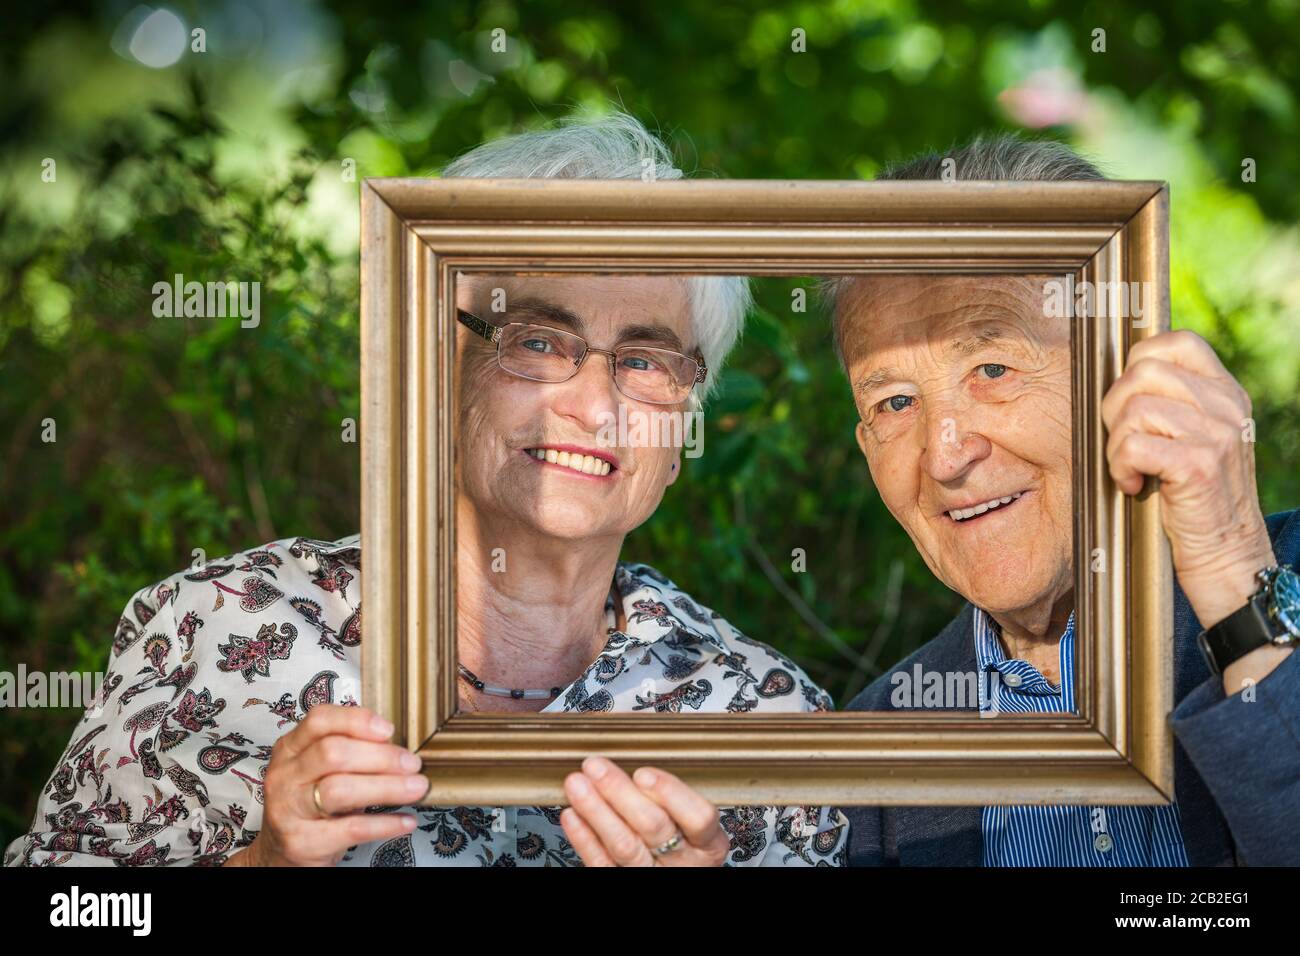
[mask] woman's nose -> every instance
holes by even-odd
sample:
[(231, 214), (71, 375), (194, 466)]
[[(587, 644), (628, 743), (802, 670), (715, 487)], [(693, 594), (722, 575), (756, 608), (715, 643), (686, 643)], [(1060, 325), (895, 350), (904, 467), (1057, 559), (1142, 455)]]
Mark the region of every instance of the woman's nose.
[(593, 430), (600, 426), (603, 413), (616, 412), (619, 401), (619, 394), (614, 379), (610, 356), (590, 351), (575, 375), (567, 381), (551, 387), (559, 389), (553, 401), (553, 408), (557, 413), (574, 419)]

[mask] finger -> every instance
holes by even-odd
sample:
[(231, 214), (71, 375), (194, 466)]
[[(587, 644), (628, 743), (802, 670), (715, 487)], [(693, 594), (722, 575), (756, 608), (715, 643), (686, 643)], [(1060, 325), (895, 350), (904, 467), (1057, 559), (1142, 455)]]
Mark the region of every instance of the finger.
[(724, 856), (730, 846), (730, 840), (720, 826), (718, 810), (713, 804), (674, 775), (657, 768), (642, 767), (634, 773), (633, 779), (639, 789), (668, 813), (688, 844), (698, 849)]
[(392, 737), (394, 726), (367, 708), (332, 704), (319, 704), (312, 707), (305, 718), (291, 731), (278, 739), (275, 746), (291, 759), (306, 750), (319, 739), (328, 735), (343, 735), (365, 740), (384, 741)]
[(388, 813), (361, 813), (322, 820), (309, 831), (309, 838), (312, 842), (311, 854), (337, 854), (353, 846), (389, 839), (412, 832), (417, 824), (413, 814)]
[[(427, 793), (432, 782), (422, 775), (393, 775), (336, 773), (320, 778), (314, 785), (318, 787), (321, 805), (327, 815), (336, 815), (366, 807), (377, 806), (404, 806), (415, 803)], [(319, 816), (308, 785), (306, 803), (313, 816)]]
[(293, 777), (300, 781), (316, 781), (330, 774), (340, 773), (405, 775), (417, 772), (422, 767), (419, 757), (394, 744), (359, 739), (338, 735), (331, 735), (319, 739), (297, 757), (292, 766)]
[(1109, 471), (1118, 488), (1126, 494), (1136, 494), (1143, 485), (1144, 476), (1149, 475), (1165, 479), (1174, 465), (1188, 450), (1175, 439), (1132, 430), (1119, 444), (1108, 459)]
[(1208, 415), (1235, 423), (1250, 414), (1250, 400), (1235, 380), (1214, 379), (1195, 374), (1182, 367), (1158, 358), (1147, 358), (1131, 364), (1107, 391), (1102, 402), (1102, 419), (1107, 428), (1111, 428), (1127, 402), (1136, 394), (1153, 394), (1175, 399), (1201, 409)]
[(647, 847), (656, 847), (667, 842), (679, 833), (668, 812), (643, 792), (621, 768), (605, 758), (593, 756), (583, 761), (583, 773), (593, 780), (598, 791), (615, 812), (629, 825)]
[(1162, 333), (1135, 343), (1129, 351), (1129, 362), (1153, 358), (1178, 365), (1196, 374), (1217, 378), (1232, 378), (1215, 351), (1203, 337), (1189, 330), (1181, 329)]
[(616, 865), (604, 848), (598, 836), (583, 820), (579, 813), (570, 806), (561, 811), (560, 819), (562, 827), (569, 841), (588, 867), (612, 867)]
[(589, 778), (583, 772), (570, 773), (565, 780), (565, 791), (572, 808), (596, 835), (606, 852), (618, 866), (653, 866), (653, 859), (645, 843), (609, 805)]
[(1208, 417), (1198, 409), (1181, 401), (1147, 393), (1139, 393), (1131, 396), (1109, 430), (1105, 453), (1108, 461), (1131, 432), (1142, 432), (1178, 440), (1194, 439), (1198, 441), (1209, 436), (1221, 442), (1231, 442), (1239, 434), (1234, 426)]

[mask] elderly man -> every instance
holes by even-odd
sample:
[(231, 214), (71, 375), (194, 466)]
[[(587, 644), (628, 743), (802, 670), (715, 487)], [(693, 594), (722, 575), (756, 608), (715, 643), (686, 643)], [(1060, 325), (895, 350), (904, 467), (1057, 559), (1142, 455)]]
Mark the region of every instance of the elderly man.
[[(1173, 331), (1139, 343), (1103, 401), (1109, 470), (1121, 492), (1136, 495), (1147, 476), (1156, 477), (1177, 580), (1174, 596), (1176, 803), (1165, 807), (850, 808), (850, 865), (978, 865), (1153, 866), (1300, 863), (1300, 831), (1293, 822), (1300, 781), (1300, 613), (1294, 565), (1300, 555), (1300, 511), (1263, 517), (1257, 499), (1252, 444), (1241, 436), (1251, 401), (1204, 340), (1189, 331)], [(1045, 318), (1043, 278), (890, 276), (841, 280), (831, 287), (836, 340), (861, 418), (856, 433), (880, 496), (936, 575), (970, 602), (940, 634), (864, 690), (846, 709), (869, 711), (904, 709), (893, 675), (928, 671), (982, 674), (980, 708), (1027, 711), (1073, 711), (1075, 689), (1072, 543), (1070, 337), (1067, 319)], [(953, 155), (959, 180), (1101, 179), (1096, 169), (1061, 145), (1001, 137), (973, 143)], [(885, 179), (938, 179), (942, 158), (931, 154), (888, 170)]]

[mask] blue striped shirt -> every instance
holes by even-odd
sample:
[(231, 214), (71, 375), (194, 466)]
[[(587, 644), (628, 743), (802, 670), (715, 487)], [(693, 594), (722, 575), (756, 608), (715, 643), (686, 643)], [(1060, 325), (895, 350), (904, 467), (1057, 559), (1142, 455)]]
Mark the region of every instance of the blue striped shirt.
[[(989, 806), (982, 810), (983, 866), (1188, 866), (1176, 802), (1168, 806)], [(1059, 645), (1061, 686), (1052, 685), (1030, 662), (1007, 658), (1000, 639), (1000, 626), (978, 607), (973, 614), (977, 662), (982, 678), (978, 682), (981, 710), (1077, 712), (1074, 695), (1074, 617), (1072, 613)]]

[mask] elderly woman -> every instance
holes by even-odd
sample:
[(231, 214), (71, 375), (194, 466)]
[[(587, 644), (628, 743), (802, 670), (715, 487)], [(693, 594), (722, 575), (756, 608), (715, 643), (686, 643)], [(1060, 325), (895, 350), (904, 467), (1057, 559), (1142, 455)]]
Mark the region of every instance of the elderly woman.
[[(747, 864), (812, 865), (841, 862), (846, 836), (844, 817), (830, 808), (741, 807), (718, 812), (668, 773), (642, 767), (633, 778), (607, 760), (592, 756), (565, 781), (571, 807), (417, 807), (428, 787), (417, 758), (387, 740), (394, 729), (359, 704), (360, 543), (356, 535), (337, 541), (285, 539), (181, 572), (135, 594), (122, 615), (110, 654), (104, 700), (88, 711), (43, 792), (31, 832), (9, 847), (6, 864), (399, 865)], [(459, 706), (465, 711), (589, 711), (722, 712), (826, 710), (830, 700), (788, 659), (743, 635), (651, 567), (619, 561), (624, 537), (648, 518), (683, 469), (679, 447), (611, 442), (603, 427), (623, 416), (696, 410), (738, 333), (749, 301), (743, 278), (586, 276), (526, 277), (476, 275), (457, 282), (461, 396), (458, 452)], [(634, 178), (651, 158), (661, 179), (678, 177), (662, 144), (626, 115), (522, 135), (480, 147), (451, 165), (445, 176)]]

